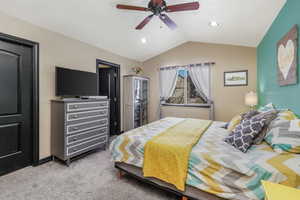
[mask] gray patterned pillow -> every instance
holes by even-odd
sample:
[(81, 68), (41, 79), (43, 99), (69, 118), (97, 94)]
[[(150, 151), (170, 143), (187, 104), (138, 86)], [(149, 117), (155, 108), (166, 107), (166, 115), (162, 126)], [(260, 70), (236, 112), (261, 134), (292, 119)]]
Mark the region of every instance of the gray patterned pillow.
[(243, 120), (252, 118), (254, 116), (260, 113), (261, 112), (259, 112), (256, 110), (251, 110), (247, 112), (241, 115), (241, 116)]
[(260, 133), (255, 137), (257, 138), (255, 138), (253, 143), (258, 145), (262, 143), (266, 135), (269, 130), (269, 126), (272, 121), (277, 117), (278, 111), (276, 110), (270, 110), (270, 111), (259, 113), (261, 114), (256, 115), (256, 117), (258, 117), (266, 119), (265, 124), (264, 122), (264, 126)]
[(230, 135), (226, 137), (224, 141), (229, 144), (233, 146), (237, 149), (245, 153), (246, 153), (248, 149), (252, 146), (253, 142), (254, 139), (257, 135), (262, 129), (266, 120), (267, 119), (255, 116), (249, 119), (244, 119), (233, 131)]
[[(241, 121), (245, 119), (249, 119), (254, 116), (258, 114), (259, 114), (259, 112), (255, 110), (251, 110), (247, 112), (242, 114), (241, 115), (242, 120)], [(230, 123), (229, 122), (227, 123), (220, 128), (228, 129), (228, 127)]]

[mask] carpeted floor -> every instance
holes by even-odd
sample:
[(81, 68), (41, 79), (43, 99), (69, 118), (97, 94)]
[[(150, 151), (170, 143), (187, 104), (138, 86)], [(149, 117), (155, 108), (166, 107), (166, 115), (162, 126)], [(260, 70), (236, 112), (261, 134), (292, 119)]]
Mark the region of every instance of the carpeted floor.
[(73, 162), (69, 168), (59, 162), (49, 162), (43, 165), (36, 167), (29, 167), (4, 176), (0, 177), (0, 200), (175, 200), (180, 199), (173, 195), (157, 189), (147, 184), (138, 181), (128, 176), (118, 179), (116, 175), (117, 171), (113, 166), (108, 151), (99, 151), (79, 160)]

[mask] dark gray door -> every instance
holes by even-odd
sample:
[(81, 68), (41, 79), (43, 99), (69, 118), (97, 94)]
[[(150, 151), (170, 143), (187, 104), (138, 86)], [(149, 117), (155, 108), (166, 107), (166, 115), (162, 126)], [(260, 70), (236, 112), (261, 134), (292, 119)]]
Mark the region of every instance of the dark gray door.
[(33, 66), (33, 53), (31, 47), (14, 43), (4, 41), (0, 41), (0, 93), (1, 91), (0, 100), (0, 174), (2, 174), (19, 169), (32, 164), (33, 138), (33, 128), (32, 121), (33, 115), (32, 110), (33, 102), (32, 98), (33, 82)]
[(116, 135), (120, 134), (120, 115), (119, 104), (120, 92), (118, 86), (118, 72), (117, 68), (108, 66), (107, 68), (103, 68), (99, 69), (98, 73), (99, 81), (99, 95), (103, 96), (107, 96), (110, 100), (110, 135)]

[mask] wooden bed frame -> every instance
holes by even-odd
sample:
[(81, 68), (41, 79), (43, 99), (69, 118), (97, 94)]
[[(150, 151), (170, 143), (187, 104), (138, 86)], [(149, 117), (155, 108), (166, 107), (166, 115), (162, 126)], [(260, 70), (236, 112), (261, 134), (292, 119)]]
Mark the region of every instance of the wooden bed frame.
[(224, 200), (224, 199), (208, 193), (194, 187), (190, 186), (186, 186), (186, 190), (183, 192), (178, 190), (173, 186), (172, 185), (154, 178), (146, 178), (143, 176), (142, 169), (131, 165), (120, 162), (115, 162), (115, 168), (119, 169), (118, 175), (120, 179), (124, 174), (127, 174), (139, 180), (152, 185), (168, 192), (170, 192), (175, 194), (179, 196), (181, 196), (181, 200)]

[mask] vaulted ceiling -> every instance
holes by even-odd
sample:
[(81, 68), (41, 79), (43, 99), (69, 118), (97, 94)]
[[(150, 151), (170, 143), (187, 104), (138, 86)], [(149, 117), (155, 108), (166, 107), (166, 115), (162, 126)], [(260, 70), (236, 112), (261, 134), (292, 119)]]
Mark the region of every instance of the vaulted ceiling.
[[(167, 14), (177, 23), (178, 27), (175, 31), (169, 30), (158, 18), (154, 18), (142, 31), (135, 30), (135, 28), (149, 13), (143, 12), (119, 10), (114, 7), (119, 3), (141, 6), (147, 6), (149, 0), (36, 0), (3, 0), (1, 3), (0, 11), (37, 25), (98, 47), (120, 55), (126, 57), (140, 61), (144, 61), (176, 46), (188, 41), (194, 41), (247, 46), (256, 47), (259, 43), (265, 34), (282, 7), (287, 0), (200, 0), (200, 10)], [(168, 5), (195, 1), (196, 0), (166, 0)], [(208, 25), (212, 20), (216, 21), (221, 25), (215, 28)], [(141, 42), (141, 38), (146, 38), (147, 44)]]

